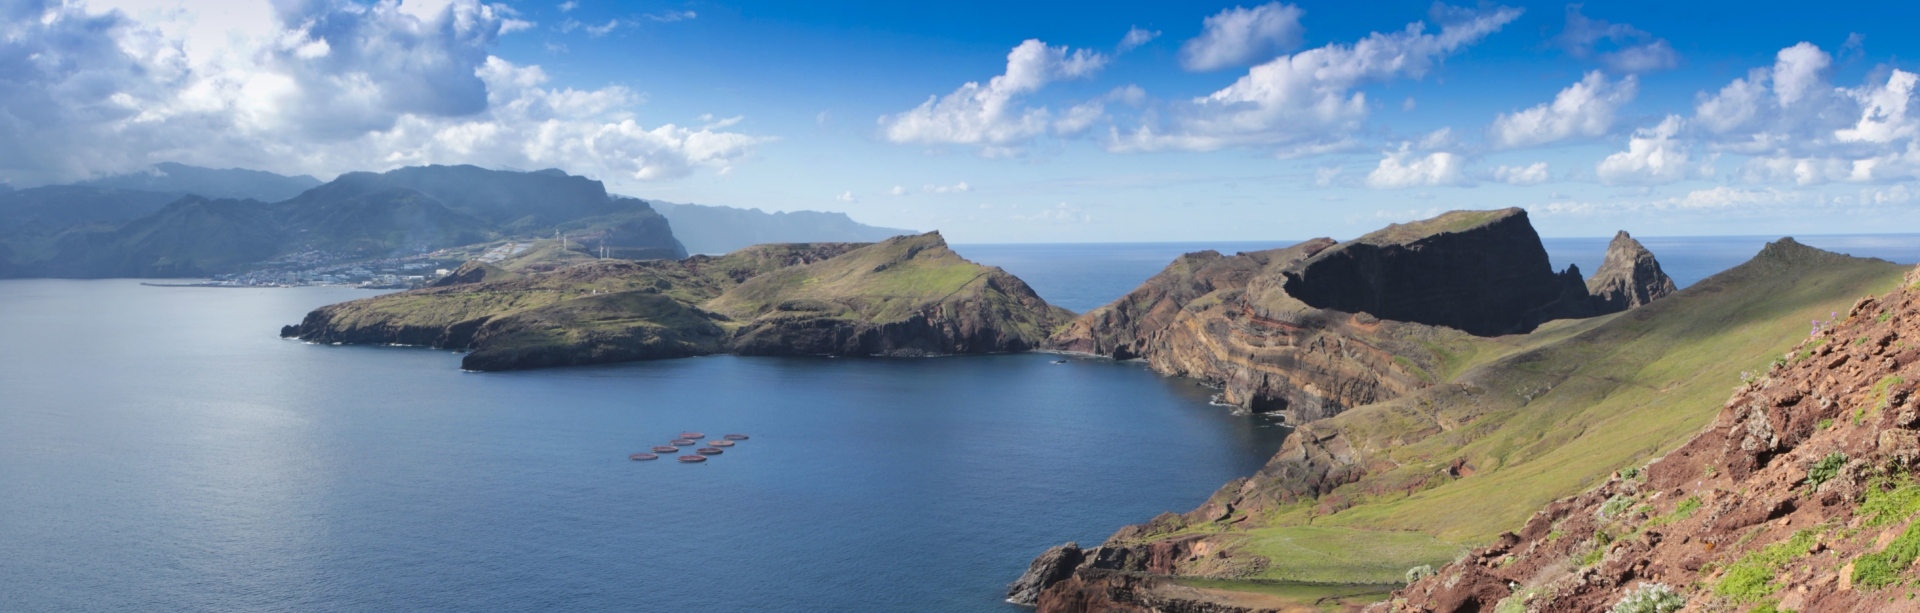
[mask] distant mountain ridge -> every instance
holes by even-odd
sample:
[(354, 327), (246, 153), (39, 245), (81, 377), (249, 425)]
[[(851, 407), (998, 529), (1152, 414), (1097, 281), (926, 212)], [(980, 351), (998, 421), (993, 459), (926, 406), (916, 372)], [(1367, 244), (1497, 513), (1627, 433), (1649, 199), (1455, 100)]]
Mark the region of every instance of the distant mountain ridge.
[(132, 173), (79, 182), (76, 186), (165, 193), (182, 195), (191, 194), (213, 199), (252, 199), (267, 202), (280, 202), (324, 183), (309, 175), (285, 176), (270, 172), (236, 168), (216, 169), (166, 162), (157, 164), (149, 171)]
[[(0, 195), (0, 277), (198, 277), (239, 271), (280, 255), (316, 251), (347, 259), (400, 256), (502, 239), (568, 233), (632, 259), (677, 258), (687, 255), (664, 218), (643, 201), (609, 195), (601, 182), (555, 170), (524, 172), (490, 170), (472, 166), (409, 167), (381, 173), (353, 172), (321, 184), (309, 177), (285, 177), (259, 171), (206, 169), (162, 164), (158, 173), (119, 176), (82, 185), (40, 187)], [(212, 193), (290, 196), (270, 202), (257, 198), (213, 198), (205, 194), (150, 191), (115, 186), (198, 190)]]
[(815, 242), (877, 242), (896, 236), (918, 234), (913, 230), (879, 227), (854, 222), (846, 213), (811, 211), (776, 212), (720, 206), (669, 203), (655, 200), (652, 205), (672, 222), (675, 234), (686, 246), (690, 253), (720, 255), (756, 244)]

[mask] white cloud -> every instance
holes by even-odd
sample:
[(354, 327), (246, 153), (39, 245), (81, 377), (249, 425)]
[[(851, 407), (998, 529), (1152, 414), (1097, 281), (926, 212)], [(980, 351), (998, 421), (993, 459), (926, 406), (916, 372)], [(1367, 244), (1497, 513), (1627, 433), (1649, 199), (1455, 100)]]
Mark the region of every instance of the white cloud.
[(1859, 121), (1851, 128), (1835, 131), (1835, 138), (1844, 142), (1890, 143), (1895, 140), (1911, 139), (1920, 127), (1916, 125), (1917, 118), (1908, 116), (1907, 111), (1920, 75), (1895, 69), (1883, 86), (1869, 86), (1850, 91), (1849, 95), (1859, 101), (1862, 108)]
[(1464, 159), (1459, 155), (1448, 152), (1437, 152), (1422, 156), (1416, 155), (1404, 144), (1397, 152), (1389, 152), (1366, 178), (1366, 186), (1378, 189), (1401, 189), (1426, 186), (1461, 185), (1469, 183), (1464, 171)]
[(1304, 29), (1299, 20), (1304, 11), (1294, 5), (1271, 2), (1251, 9), (1236, 6), (1204, 19), (1202, 33), (1181, 46), (1180, 60), (1183, 67), (1191, 71), (1208, 71), (1263, 62), (1300, 44)]
[(578, 7), (578, 2), (571, 0), (559, 4), (557, 9), (563, 12), (568, 12)]
[(1661, 123), (1650, 129), (1637, 130), (1630, 139), (1627, 150), (1609, 155), (1598, 164), (1596, 172), (1602, 182), (1610, 184), (1664, 184), (1691, 178), (1699, 178), (1711, 171), (1706, 166), (1694, 164), (1690, 161), (1688, 147), (1677, 138), (1685, 122), (1678, 115), (1669, 115)]
[(1793, 106), (1797, 102), (1805, 98), (1816, 89), (1824, 86), (1825, 75), (1831, 65), (1831, 58), (1826, 53), (1810, 43), (1803, 42), (1777, 52), (1777, 62), (1772, 74), (1773, 86), (1779, 105), (1784, 108)]
[(613, 19), (602, 25), (594, 26), (585, 26), (585, 30), (590, 36), (595, 37), (604, 36), (620, 26), (624, 23), (617, 19)]
[(1679, 61), (1678, 54), (1666, 40), (1658, 40), (1652, 43), (1630, 47), (1601, 55), (1601, 61), (1615, 72), (1630, 74), (1672, 69), (1678, 66)]
[(538, 66), (517, 66), (487, 53), (511, 21), (509, 10), (470, 0), (454, 0), (437, 5), (320, 3), (292, 4), (238, 21), (227, 13), (179, 10), (93, 13), (78, 5), (63, 4), (29, 15), (0, 12), (1, 53), (40, 58), (39, 62), (0, 62), (0, 115), (12, 119), (0, 122), (0, 179), (32, 185), (128, 171), (165, 161), (325, 175), (425, 163), (470, 163), (493, 167), (560, 167), (613, 180), (660, 180), (682, 177), (701, 167), (724, 170), (749, 156), (761, 137), (668, 125), (646, 128), (635, 122), (630, 111), (643, 97), (620, 86), (584, 91), (545, 87), (546, 75)]
[(667, 11), (662, 13), (646, 14), (642, 18), (657, 22), (668, 23), (694, 19), (697, 18), (697, 14), (691, 10), (685, 10), (683, 11)]
[(836, 201), (850, 203), (858, 201), (850, 190), (834, 196)]
[(1675, 68), (1678, 64), (1678, 55), (1666, 40), (1654, 37), (1649, 33), (1624, 23), (1616, 24), (1605, 20), (1588, 18), (1580, 12), (1582, 4), (1569, 4), (1566, 8), (1566, 24), (1561, 34), (1552, 41), (1576, 58), (1587, 58), (1593, 55), (1598, 44), (1604, 40), (1617, 48), (1613, 51), (1600, 54), (1598, 59), (1616, 73), (1632, 74)]
[(1612, 126), (1616, 110), (1633, 99), (1637, 93), (1637, 78), (1631, 75), (1611, 83), (1600, 71), (1591, 71), (1580, 81), (1560, 90), (1551, 104), (1542, 104), (1517, 113), (1499, 115), (1489, 129), (1489, 137), (1496, 146), (1508, 148), (1541, 145), (1573, 137), (1597, 137), (1606, 134)]
[(1055, 206), (1032, 214), (1008, 216), (1011, 219), (1040, 221), (1054, 223), (1091, 223), (1091, 216), (1080, 207), (1061, 202)]
[(1116, 48), (1117, 52), (1123, 53), (1142, 46), (1161, 35), (1161, 31), (1151, 31), (1135, 26), (1130, 28)]
[(888, 195), (893, 196), (900, 196), (905, 195), (908, 191), (903, 187), (897, 185), (887, 192)]
[(1018, 99), (1056, 81), (1089, 77), (1099, 71), (1109, 60), (1106, 56), (1083, 49), (1070, 52), (1065, 46), (1050, 46), (1038, 40), (1029, 39), (1009, 52), (1006, 72), (983, 85), (971, 81), (944, 97), (931, 97), (918, 107), (902, 113), (879, 118), (882, 136), (891, 142), (905, 144), (953, 144), (982, 146), (982, 155), (1001, 157), (1017, 154), (1019, 146), (1046, 132), (1051, 123), (1051, 113), (1045, 108), (1024, 108), (1016, 104)]
[(1315, 176), (1314, 185), (1320, 187), (1327, 187), (1335, 185), (1344, 171), (1344, 167), (1340, 166), (1333, 166), (1331, 167), (1323, 167), (1316, 169)]
[(1438, 33), (1427, 34), (1425, 24), (1416, 22), (1397, 32), (1372, 34), (1352, 44), (1333, 44), (1274, 59), (1258, 66), (1226, 88), (1171, 108), (1172, 116), (1164, 128), (1146, 122), (1128, 134), (1113, 130), (1108, 149), (1125, 152), (1175, 149), (1205, 151), (1237, 146), (1289, 147), (1297, 151), (1351, 147), (1343, 143), (1369, 113), (1367, 95), (1352, 90), (1361, 84), (1401, 77), (1422, 78), (1441, 57), (1480, 40), (1518, 17), (1521, 10), (1502, 7), (1480, 12), (1443, 8), (1435, 12), (1444, 20)]
[(923, 187), (923, 191), (929, 193), (945, 194), (952, 193), (963, 193), (971, 191), (970, 186), (965, 182), (961, 182), (956, 184), (947, 186), (940, 186), (928, 184)]
[(1525, 166), (1498, 166), (1493, 172), (1494, 181), (1515, 185), (1534, 185), (1546, 183), (1550, 179), (1547, 162), (1538, 162)]

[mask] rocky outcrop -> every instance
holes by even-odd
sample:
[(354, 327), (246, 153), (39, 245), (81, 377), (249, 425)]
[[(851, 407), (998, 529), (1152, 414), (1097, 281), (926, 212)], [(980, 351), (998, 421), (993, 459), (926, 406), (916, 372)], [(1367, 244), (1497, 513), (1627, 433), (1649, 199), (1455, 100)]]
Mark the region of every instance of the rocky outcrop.
[(449, 274), (431, 283), (429, 287), (441, 287), (503, 280), (521, 277), (521, 275), (492, 264), (475, 260), (466, 262)]
[(1651, 252), (1624, 231), (1619, 231), (1611, 241), (1601, 268), (1585, 284), (1598, 310), (1609, 312), (1638, 307), (1678, 291), (1674, 282), (1663, 271)]
[(1397, 225), (1324, 250), (1282, 272), (1285, 293), (1314, 308), (1368, 314), (1378, 318), (1449, 327), (1482, 336), (1524, 332), (1555, 316), (1587, 316), (1583, 294), (1563, 301), (1569, 285), (1552, 271), (1550, 261), (1524, 210), (1515, 208), (1496, 211), (1455, 211), (1424, 221)]
[(1077, 543), (1070, 542), (1049, 549), (1034, 559), (1026, 572), (1008, 586), (1007, 601), (1016, 604), (1031, 606), (1036, 604), (1042, 591), (1054, 584), (1070, 577), (1086, 558)]
[(471, 370), (505, 370), (683, 357), (707, 354), (913, 356), (1020, 351), (1034, 348), (1073, 314), (1044, 303), (1027, 285), (1001, 270), (966, 261), (949, 249), (937, 232), (866, 245), (838, 243), (758, 246), (719, 257), (697, 256), (677, 261), (592, 261), (548, 272), (516, 273), (483, 264), (469, 264), (438, 286), (322, 307), (309, 314), (301, 324), (284, 328), (281, 335), (321, 343), (405, 344), (469, 350), (462, 367)]
[(1622, 309), (1592, 301), (1576, 268), (1555, 274), (1523, 209), (1453, 212), (1424, 221), (1395, 225), (1344, 244), (1323, 237), (1282, 249), (1223, 256), (1212, 251), (1186, 254), (1123, 298), (1080, 317), (1048, 341), (1048, 348), (1124, 359), (1143, 358), (1158, 372), (1204, 379), (1222, 388), (1221, 401), (1256, 412), (1280, 412), (1296, 424), (1330, 416), (1352, 407), (1394, 399), (1437, 382), (1448, 365), (1447, 346), (1462, 342), (1462, 336), (1524, 332), (1550, 319), (1589, 316)]
[(1657, 597), (1688, 610), (1912, 611), (1908, 587), (1918, 578), (1913, 563), (1920, 544), (1920, 486), (1913, 475), (1920, 466), (1920, 343), (1920, 268), (1907, 275), (1907, 286), (1884, 296), (1861, 298), (1839, 321), (1827, 321), (1807, 340), (1775, 362), (1769, 371), (1737, 388), (1710, 426), (1682, 446), (1641, 469), (1624, 470), (1591, 491), (1547, 505), (1518, 530), (1403, 589), (1376, 611), (1458, 612), (1513, 608), (1545, 612), (1604, 611), (1627, 599)]

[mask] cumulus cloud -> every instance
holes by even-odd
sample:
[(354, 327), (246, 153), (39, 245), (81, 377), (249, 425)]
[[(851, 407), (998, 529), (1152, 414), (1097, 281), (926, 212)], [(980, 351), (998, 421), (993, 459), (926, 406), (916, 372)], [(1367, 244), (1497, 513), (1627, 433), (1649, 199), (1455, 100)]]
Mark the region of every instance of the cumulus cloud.
[(965, 182), (960, 182), (953, 185), (943, 186), (928, 184), (923, 187), (923, 191), (929, 193), (945, 194), (954, 193), (963, 193), (971, 191), (970, 186)]
[(840, 194), (836, 195), (835, 200), (841, 202), (845, 202), (850, 203), (858, 201), (851, 191), (847, 191)]
[(1609, 155), (1598, 164), (1596, 172), (1601, 181), (1610, 184), (1666, 184), (1690, 178), (1699, 178), (1710, 172), (1710, 168), (1690, 162), (1688, 146), (1677, 137), (1686, 123), (1678, 115), (1669, 115), (1655, 127), (1636, 131), (1630, 139), (1627, 150)]
[(893, 196), (900, 196), (905, 195), (908, 191), (903, 187), (897, 185), (887, 192), (888, 195)]
[(137, 169), (162, 161), (321, 174), (422, 163), (472, 163), (491, 166), (547, 167), (652, 181), (685, 176), (698, 167), (726, 168), (749, 155), (758, 137), (673, 126), (641, 127), (629, 112), (642, 98), (623, 87), (583, 90), (549, 88), (538, 66), (517, 66), (488, 54), (512, 20), (508, 10), (470, 0), (452, 0), (433, 9), (388, 2), (364, 5), (339, 0), (275, 5), (252, 22), (208, 28), (226, 14), (202, 17), (188, 11), (142, 12), (139, 19), (117, 10), (94, 12), (80, 5), (32, 0), (29, 10), (0, 12), (0, 128), (0, 177), (21, 184), (56, 182)]
[(1495, 168), (1492, 174), (1495, 181), (1515, 185), (1535, 185), (1547, 182), (1550, 179), (1547, 162), (1537, 162), (1526, 166), (1510, 166), (1502, 165)]
[(1586, 17), (1581, 12), (1582, 4), (1569, 4), (1566, 9), (1565, 29), (1552, 41), (1573, 56), (1584, 59), (1593, 57), (1602, 40), (1613, 46), (1614, 50), (1598, 54), (1598, 59), (1615, 72), (1630, 74), (1675, 68), (1678, 64), (1678, 56), (1669, 43), (1631, 25)]
[(1552, 102), (1514, 113), (1499, 115), (1489, 129), (1489, 137), (1496, 146), (1511, 148), (1539, 145), (1574, 137), (1597, 137), (1606, 134), (1612, 126), (1616, 110), (1634, 98), (1637, 93), (1637, 78), (1631, 75), (1611, 83), (1600, 71), (1593, 71), (1577, 82), (1560, 91)]
[(1464, 159), (1457, 154), (1442, 151), (1420, 156), (1412, 152), (1404, 143), (1398, 151), (1387, 153), (1365, 180), (1367, 186), (1378, 189), (1403, 189), (1417, 187), (1467, 184), (1468, 180), (1464, 172)]
[(1091, 223), (1091, 215), (1080, 207), (1061, 202), (1053, 207), (1044, 209), (1032, 214), (1020, 215), (1011, 215), (1010, 219), (1039, 221), (1054, 223)]
[(1113, 131), (1108, 148), (1115, 151), (1148, 151), (1172, 149), (1202, 151), (1238, 146), (1283, 146), (1299, 152), (1349, 148), (1348, 137), (1367, 116), (1369, 105), (1365, 93), (1352, 91), (1364, 83), (1424, 76), (1441, 58), (1488, 36), (1521, 15), (1519, 9), (1500, 7), (1480, 11), (1436, 7), (1435, 18), (1442, 24), (1437, 33), (1428, 33), (1426, 24), (1418, 21), (1392, 33), (1374, 33), (1351, 44), (1332, 44), (1277, 58), (1255, 67), (1230, 86), (1203, 97), (1172, 106), (1165, 126), (1146, 122), (1130, 132)]
[(1019, 106), (1017, 100), (1057, 81), (1084, 78), (1097, 73), (1108, 61), (1107, 56), (1083, 49), (1071, 51), (1065, 46), (1052, 46), (1031, 38), (1009, 52), (1006, 71), (984, 84), (969, 82), (944, 97), (934, 96), (912, 110), (879, 118), (881, 135), (891, 142), (905, 144), (953, 144), (982, 146), (982, 153), (991, 156), (1009, 153), (1033, 138), (1046, 133), (1052, 122), (1052, 114), (1044, 107), (1030, 108)]
[(1305, 11), (1293, 5), (1272, 2), (1255, 8), (1233, 7), (1204, 19), (1202, 33), (1181, 46), (1180, 63), (1189, 71), (1211, 71), (1265, 61), (1300, 44), (1304, 30), (1299, 20)]
[(1116, 48), (1117, 52), (1123, 53), (1139, 47), (1160, 36), (1161, 32), (1147, 30), (1134, 26), (1125, 34)]
[(578, 2), (571, 0), (561, 3), (557, 8), (562, 12), (568, 12), (578, 7)]
[(1920, 118), (1910, 114), (1920, 75), (1897, 69), (1881, 69), (1857, 87), (1837, 87), (1830, 82), (1834, 58), (1816, 46), (1804, 42), (1779, 50), (1772, 66), (1755, 68), (1711, 94), (1700, 93), (1693, 123), (1701, 128), (1705, 142), (1716, 149), (1752, 156), (1741, 165), (1736, 176), (1748, 182), (1814, 185), (1831, 182), (1878, 182), (1908, 180), (1920, 175)]

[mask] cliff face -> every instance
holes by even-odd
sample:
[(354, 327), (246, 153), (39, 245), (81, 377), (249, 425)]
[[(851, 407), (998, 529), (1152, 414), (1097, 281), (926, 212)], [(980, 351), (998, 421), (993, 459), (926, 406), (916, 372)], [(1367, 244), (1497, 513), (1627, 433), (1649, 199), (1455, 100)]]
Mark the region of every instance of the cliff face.
[(602, 261), (517, 276), (487, 265), (463, 266), (455, 277), (475, 280), (327, 306), (310, 313), (301, 324), (284, 328), (281, 335), (321, 343), (395, 343), (471, 350), (462, 365), (469, 370), (503, 370), (680, 357), (718, 353), (808, 355), (911, 356), (1018, 351), (1035, 347), (1072, 314), (1046, 304), (1021, 281), (998, 269), (975, 265), (952, 252), (936, 232), (866, 245), (840, 243), (757, 246), (720, 257), (697, 256), (677, 261)]
[(1556, 275), (1522, 209), (1457, 211), (1424, 221), (1392, 226), (1343, 245), (1324, 237), (1282, 249), (1225, 256), (1212, 252), (1188, 253), (1122, 299), (1082, 316), (1048, 341), (1048, 348), (1128, 359), (1144, 357), (1157, 372), (1200, 378), (1221, 386), (1223, 402), (1259, 412), (1282, 412), (1296, 424), (1326, 417), (1356, 406), (1393, 399), (1434, 383), (1450, 366), (1450, 347), (1472, 342), (1465, 337), (1528, 331), (1548, 319), (1599, 315), (1575, 269)]
[(1627, 600), (1668, 603), (1662, 610), (1908, 611), (1920, 551), (1920, 487), (1913, 474), (1920, 465), (1920, 408), (1914, 392), (1920, 373), (1920, 269), (1909, 273), (1906, 287), (1883, 296), (1863, 298), (1839, 321), (1830, 321), (1759, 377), (1737, 388), (1710, 425), (1687, 443), (1642, 469), (1626, 469), (1591, 491), (1546, 505), (1519, 529), (1400, 591), (1377, 611), (1456, 612), (1513, 607), (1545, 612), (1605, 610)]
[(1568, 287), (1553, 271), (1545, 250), (1522, 209), (1494, 211), (1457, 211), (1427, 220), (1390, 227), (1325, 250), (1283, 272), (1285, 293), (1315, 308), (1369, 314), (1379, 318), (1444, 326), (1483, 336), (1527, 332), (1543, 320), (1541, 313), (1587, 316), (1583, 309), (1556, 305)]

